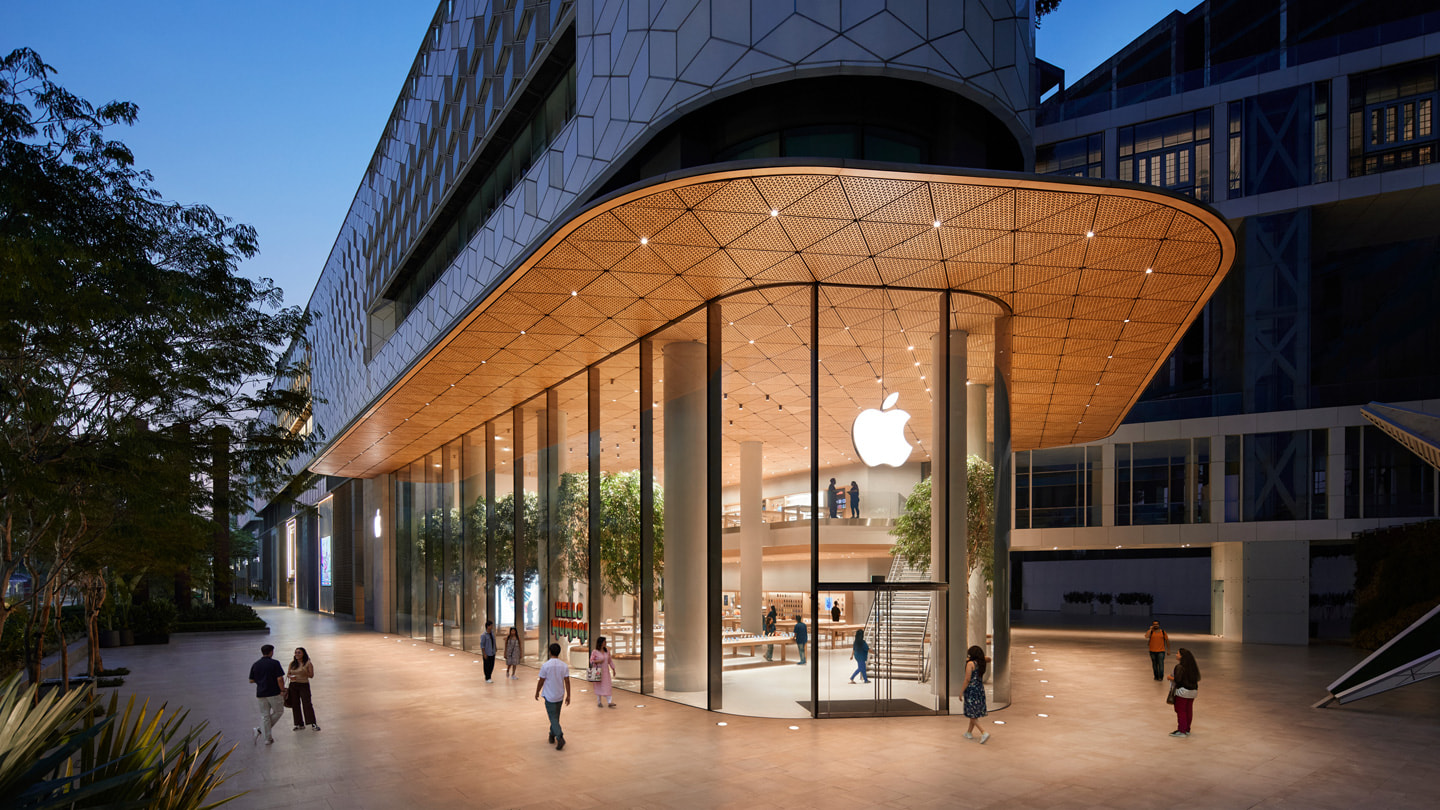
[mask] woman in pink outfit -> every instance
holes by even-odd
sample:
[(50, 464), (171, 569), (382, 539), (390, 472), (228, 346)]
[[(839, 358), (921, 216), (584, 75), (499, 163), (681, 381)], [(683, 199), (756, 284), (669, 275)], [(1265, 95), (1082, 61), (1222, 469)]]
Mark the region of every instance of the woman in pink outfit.
[(609, 708), (616, 708), (613, 699), (612, 677), (615, 672), (612, 656), (605, 637), (601, 635), (596, 642), (595, 649), (590, 653), (589, 664), (599, 668), (600, 678), (594, 685), (594, 693), (597, 697), (597, 706), (603, 707), (608, 702)]

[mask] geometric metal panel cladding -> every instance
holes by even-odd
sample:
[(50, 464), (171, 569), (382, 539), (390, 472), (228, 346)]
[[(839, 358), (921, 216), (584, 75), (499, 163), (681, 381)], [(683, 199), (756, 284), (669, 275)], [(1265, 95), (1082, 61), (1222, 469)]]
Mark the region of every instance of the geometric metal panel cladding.
[(693, 174), (664, 180), (597, 203), (561, 226), (330, 445), (310, 468), (328, 475), (367, 477), (391, 471), (716, 298), (786, 283), (819, 283), (909, 291), (959, 291), (952, 325), (971, 332), (969, 379), (989, 383), (993, 378), (996, 317), (1009, 315), (1013, 447), (1022, 450), (1094, 441), (1111, 434), (1223, 278), (1235, 256), (1234, 237), (1220, 216), (1190, 200), (1145, 187), (995, 173), (908, 172), (828, 167), (769, 167)]

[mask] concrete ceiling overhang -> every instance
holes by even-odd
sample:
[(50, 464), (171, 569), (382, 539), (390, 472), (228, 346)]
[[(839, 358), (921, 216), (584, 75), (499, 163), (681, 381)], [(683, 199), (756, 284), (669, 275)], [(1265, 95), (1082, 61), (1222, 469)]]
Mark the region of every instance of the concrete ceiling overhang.
[(980, 383), (993, 379), (995, 319), (1009, 311), (1012, 447), (1024, 450), (1101, 440), (1113, 432), (1225, 276), (1235, 258), (1234, 235), (1218, 213), (1191, 200), (1152, 187), (1032, 175), (785, 166), (670, 175), (602, 200), (562, 224), (325, 448), (310, 468), (322, 474), (363, 478), (394, 471), (659, 330), (710, 300), (780, 284), (821, 283), (907, 292), (948, 289), (957, 292), (952, 324), (971, 331), (970, 378)]

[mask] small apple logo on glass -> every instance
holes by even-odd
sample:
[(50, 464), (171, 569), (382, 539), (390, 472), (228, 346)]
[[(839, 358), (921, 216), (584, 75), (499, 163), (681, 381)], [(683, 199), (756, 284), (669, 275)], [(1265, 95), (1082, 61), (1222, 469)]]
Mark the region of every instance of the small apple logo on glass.
[(852, 427), (852, 438), (857, 454), (866, 465), (871, 467), (882, 465), (901, 467), (908, 459), (912, 448), (904, 434), (905, 426), (911, 417), (908, 412), (894, 408), (900, 392), (893, 392), (883, 401), (881, 410), (866, 409), (857, 416)]

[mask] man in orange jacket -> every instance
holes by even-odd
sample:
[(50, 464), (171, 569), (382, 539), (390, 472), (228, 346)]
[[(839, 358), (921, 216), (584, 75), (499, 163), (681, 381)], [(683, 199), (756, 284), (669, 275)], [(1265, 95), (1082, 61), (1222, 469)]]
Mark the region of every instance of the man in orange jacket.
[(1164, 665), (1168, 650), (1168, 636), (1160, 626), (1159, 621), (1155, 620), (1145, 634), (1148, 641), (1148, 645), (1155, 681), (1161, 681), (1164, 677)]

